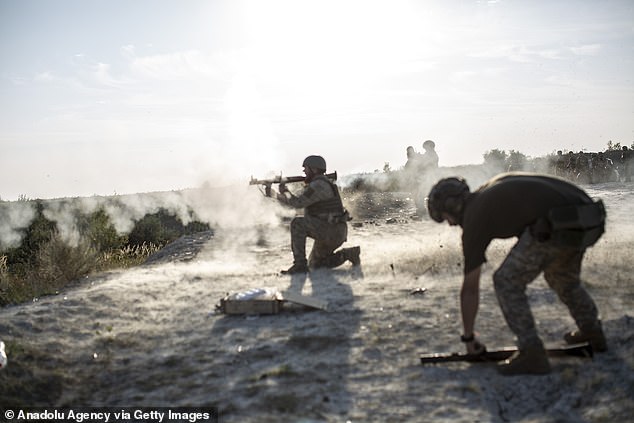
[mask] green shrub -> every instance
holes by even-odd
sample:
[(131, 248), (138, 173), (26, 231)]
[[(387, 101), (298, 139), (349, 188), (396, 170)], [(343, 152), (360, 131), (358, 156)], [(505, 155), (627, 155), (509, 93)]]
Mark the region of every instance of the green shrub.
[(88, 241), (82, 240), (75, 246), (71, 246), (61, 238), (58, 232), (54, 231), (47, 242), (42, 244), (36, 255), (36, 259), (33, 265), (20, 274), (11, 274), (5, 260), (5, 264), (0, 264), (0, 305), (23, 302), (43, 295), (54, 294), (70, 282), (78, 279), (88, 274), (94, 270), (98, 262), (97, 252), (90, 245)]
[(44, 208), (43, 202), (39, 200), (36, 203), (36, 215), (29, 227), (25, 229), (21, 244), (20, 246), (8, 249), (5, 253), (7, 260), (7, 264), (13, 273), (24, 275), (36, 262), (38, 252), (43, 244), (49, 241), (53, 232), (56, 228), (56, 224), (45, 217), (43, 212)]
[(44, 216), (44, 201), (36, 200), (36, 215), (29, 227), (23, 230), (23, 237), (21, 245), (0, 253), (0, 305), (20, 303), (43, 295), (55, 293), (68, 284), (92, 272), (134, 266), (142, 263), (164, 245), (183, 235), (210, 230), (210, 226), (195, 220), (184, 226), (180, 219), (164, 209), (152, 214), (148, 214), (138, 221), (129, 235), (119, 235), (106, 212), (102, 209), (86, 214), (75, 210), (73, 218), (79, 234), (79, 241), (76, 246), (64, 241), (55, 223)]
[(71, 281), (86, 275), (95, 269), (97, 263), (98, 255), (96, 250), (86, 238), (81, 238), (77, 246), (70, 245), (62, 239), (58, 232), (54, 232), (49, 241), (40, 248), (37, 255), (37, 264), (36, 268), (37, 276), (47, 285), (56, 289)]
[(82, 236), (89, 240), (92, 247), (96, 249), (100, 253), (119, 249), (124, 247), (128, 241), (126, 235), (119, 235), (104, 209), (100, 209), (88, 215), (78, 215), (76, 219), (78, 230)]
[(134, 246), (140, 246), (146, 243), (157, 245), (164, 245), (178, 238), (183, 235), (209, 230), (210, 228), (208, 224), (194, 221), (185, 226), (180, 219), (164, 209), (160, 209), (157, 213), (147, 214), (137, 222), (128, 236), (128, 244)]

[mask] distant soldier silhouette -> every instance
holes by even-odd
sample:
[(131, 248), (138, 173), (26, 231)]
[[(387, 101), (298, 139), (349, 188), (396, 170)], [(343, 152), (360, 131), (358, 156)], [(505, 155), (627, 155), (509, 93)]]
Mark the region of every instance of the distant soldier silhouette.
[(623, 146), (622, 148), (621, 161), (621, 165), (622, 169), (623, 177), (626, 182), (631, 182), (632, 151), (627, 146)]
[(576, 158), (576, 163), (575, 165), (576, 173), (575, 177), (578, 182), (584, 183), (591, 182), (590, 177), (590, 162), (589, 157), (582, 151), (578, 151)]
[(403, 168), (403, 176), (401, 180), (402, 188), (415, 194), (420, 181), (421, 167), (421, 159), (422, 155), (420, 153), (416, 152), (413, 146), (408, 146), (406, 150), (407, 160)]
[(421, 169), (425, 172), (436, 169), (438, 168), (439, 158), (435, 150), (435, 144), (432, 140), (428, 140), (423, 143), (423, 148), (425, 151), (421, 157)]
[(557, 176), (564, 177), (566, 176), (566, 160), (563, 154), (562, 150), (558, 150), (557, 153), (557, 157), (556, 157), (554, 166), (555, 168), (555, 173)]
[(421, 161), (421, 157), (420, 153), (416, 152), (413, 146), (408, 146), (406, 149), (407, 160), (404, 166), (404, 169), (409, 172), (418, 172), (420, 167)]
[(567, 157), (567, 162), (566, 166), (567, 176), (570, 179), (575, 179), (577, 174), (576, 167), (576, 157), (574, 152), (570, 151), (569, 150)]
[(416, 217), (420, 218), (425, 215), (425, 204), (424, 200), (426, 189), (425, 184), (420, 182), (429, 179), (430, 174), (437, 169), (439, 160), (435, 148), (435, 143), (431, 140), (426, 140), (422, 145), (425, 152), (422, 154), (415, 152), (414, 148), (410, 146), (407, 149), (408, 157), (408, 161), (405, 166), (405, 183), (408, 189), (412, 194), (416, 208)]

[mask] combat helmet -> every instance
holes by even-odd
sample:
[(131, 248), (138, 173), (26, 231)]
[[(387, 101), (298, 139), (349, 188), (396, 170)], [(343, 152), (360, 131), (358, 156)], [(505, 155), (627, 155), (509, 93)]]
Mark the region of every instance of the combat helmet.
[(325, 171), (327, 169), (325, 160), (322, 156), (314, 155), (310, 155), (304, 159), (302, 166), (306, 166), (311, 168), (318, 169)]
[(433, 186), (427, 199), (427, 208), (430, 216), (435, 222), (441, 223), (444, 219), (441, 214), (445, 212), (457, 218), (461, 216), (463, 209), (465, 196), (470, 192), (469, 187), (464, 179), (459, 177), (451, 177), (442, 179)]

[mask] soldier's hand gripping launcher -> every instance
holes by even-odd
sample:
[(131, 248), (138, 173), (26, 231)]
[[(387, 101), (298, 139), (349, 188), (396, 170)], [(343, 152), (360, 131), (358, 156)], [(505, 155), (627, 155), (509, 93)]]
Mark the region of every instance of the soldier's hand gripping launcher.
[[(270, 179), (256, 179), (251, 177), (249, 185), (260, 185), (264, 187), (264, 193), (267, 197), (271, 197), (271, 188), (272, 184), (280, 184), (280, 191), (283, 191), (285, 184), (289, 183), (302, 182), (305, 180), (305, 176), (297, 176), (283, 177), (280, 173), (280, 175)], [(337, 171), (330, 173), (324, 175), (332, 181), (337, 181)]]

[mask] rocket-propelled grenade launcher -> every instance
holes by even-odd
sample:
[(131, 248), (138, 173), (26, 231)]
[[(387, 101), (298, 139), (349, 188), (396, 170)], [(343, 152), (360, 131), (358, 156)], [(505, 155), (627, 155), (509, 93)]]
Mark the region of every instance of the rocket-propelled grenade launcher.
[[(280, 175), (270, 179), (256, 179), (251, 177), (249, 185), (260, 185), (264, 187), (264, 192), (267, 197), (271, 197), (271, 188), (272, 184), (280, 184), (280, 190), (282, 190), (285, 184), (290, 183), (302, 182), (305, 180), (305, 176), (297, 176), (283, 177), (280, 173)], [(330, 173), (324, 175), (333, 181), (337, 181), (337, 171)]]
[[(495, 362), (502, 361), (509, 358), (517, 351), (517, 347), (505, 347), (505, 348), (494, 350), (487, 350), (481, 354), (451, 353), (442, 353), (420, 354), (421, 364), (426, 364), (452, 362)], [(581, 343), (557, 347), (545, 348), (549, 357), (560, 357), (571, 356), (593, 358), (593, 350), (589, 343)]]

